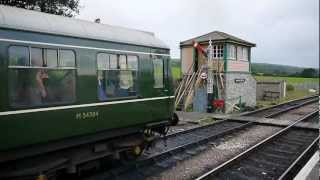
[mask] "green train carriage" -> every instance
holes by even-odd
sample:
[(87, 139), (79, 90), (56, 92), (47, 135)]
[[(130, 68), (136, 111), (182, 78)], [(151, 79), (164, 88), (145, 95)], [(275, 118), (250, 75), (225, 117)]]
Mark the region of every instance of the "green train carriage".
[[(28, 159), (47, 153), (52, 153), (56, 158), (45, 161), (40, 158), (39, 163), (47, 164), (45, 169), (42, 165), (42, 173), (54, 167), (61, 166), (74, 173), (76, 165), (122, 151), (144, 146), (145, 140), (143, 131), (164, 133), (174, 117), (173, 106), (174, 96), (170, 66), (169, 48), (152, 33), (90, 22), (4, 6), (0, 6), (0, 80), (1, 84), (0, 92), (0, 175), (15, 177), (18, 173), (29, 175), (41, 170), (33, 167), (29, 169), (24, 166), (14, 170), (5, 163), (15, 166), (20, 159), (27, 159), (25, 163), (28, 164)], [(59, 158), (62, 150), (63, 156), (71, 158)]]

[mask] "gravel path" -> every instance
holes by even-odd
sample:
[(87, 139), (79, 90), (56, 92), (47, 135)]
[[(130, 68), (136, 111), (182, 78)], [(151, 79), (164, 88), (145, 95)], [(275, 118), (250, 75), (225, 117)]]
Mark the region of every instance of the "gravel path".
[[(218, 139), (210, 143), (206, 150), (190, 158), (184, 160), (178, 161), (175, 166), (162, 172), (155, 176), (146, 178), (149, 180), (166, 180), (170, 179), (174, 180), (191, 179), (195, 178), (199, 175), (213, 168), (234, 156), (242, 152), (249, 147), (257, 143), (263, 139), (280, 130), (282, 128), (270, 126), (262, 126), (254, 126), (238, 132), (234, 134), (231, 134), (226, 137)], [(233, 136), (236, 135), (236, 137)]]

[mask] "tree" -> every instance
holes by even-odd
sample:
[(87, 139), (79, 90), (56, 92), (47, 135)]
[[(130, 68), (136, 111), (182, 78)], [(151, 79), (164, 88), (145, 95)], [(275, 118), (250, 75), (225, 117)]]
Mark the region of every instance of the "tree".
[(31, 10), (35, 10), (52, 14), (60, 15), (64, 16), (71, 17), (79, 13), (79, 0), (0, 0), (0, 4), (8, 5), (9, 6), (13, 6), (17, 7)]
[(310, 78), (311, 77), (317, 77), (317, 71), (315, 69), (311, 68), (307, 68), (303, 69), (303, 71), (301, 72), (301, 76), (304, 77)]

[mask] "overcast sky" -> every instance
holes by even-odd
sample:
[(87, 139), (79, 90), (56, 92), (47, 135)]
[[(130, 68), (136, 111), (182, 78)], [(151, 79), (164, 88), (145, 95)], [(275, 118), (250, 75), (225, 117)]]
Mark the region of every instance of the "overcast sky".
[(171, 57), (176, 58), (180, 56), (179, 42), (200, 35), (216, 30), (228, 33), (257, 44), (257, 47), (252, 49), (252, 58), (253, 62), (260, 62), (280, 64), (310, 67), (319, 67), (319, 0), (118, 0), (114, 1), (108, 0), (80, 0), (81, 7), (80, 13), (76, 18), (92, 21), (99, 17), (103, 23), (113, 25), (121, 26), (154, 32), (156, 36), (170, 46), (171, 52)]

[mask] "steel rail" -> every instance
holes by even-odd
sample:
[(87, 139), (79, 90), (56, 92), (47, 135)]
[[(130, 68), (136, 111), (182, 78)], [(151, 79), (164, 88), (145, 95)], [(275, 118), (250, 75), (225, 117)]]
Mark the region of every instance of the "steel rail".
[(303, 160), (308, 159), (314, 154), (311, 154), (311, 153), (313, 149), (317, 149), (318, 147), (318, 143), (320, 138), (320, 134), (305, 150), (294, 162), (292, 162), (288, 169), (277, 179), (280, 180), (293, 179), (295, 175), (294, 173), (296, 173), (298, 171), (299, 167), (302, 168), (301, 163)]
[(290, 125), (265, 139), (261, 141), (255, 145), (251, 147), (245, 151), (236, 156), (222, 164), (207, 172), (195, 179), (198, 180), (202, 180), (207, 178), (210, 179), (210, 175), (211, 176), (215, 175), (221, 172), (228, 167), (229, 167), (235, 163), (248, 156), (254, 151), (260, 148), (261, 148), (261, 146), (269, 142), (280, 135), (287, 131), (291, 128), (295, 126), (297, 124), (315, 115), (316, 114), (318, 114), (318, 110), (315, 111), (301, 118), (295, 122), (290, 124)]

